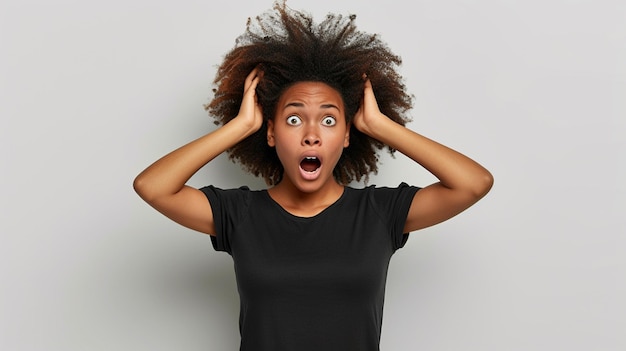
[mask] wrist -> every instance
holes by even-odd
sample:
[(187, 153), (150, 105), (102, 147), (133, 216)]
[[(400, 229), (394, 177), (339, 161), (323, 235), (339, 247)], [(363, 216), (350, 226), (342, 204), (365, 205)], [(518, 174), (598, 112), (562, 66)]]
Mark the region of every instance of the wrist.
[(236, 129), (239, 133), (243, 135), (242, 139), (247, 137), (253, 134), (259, 130), (262, 124), (262, 119), (256, 120), (251, 120), (243, 117), (243, 116), (238, 115), (228, 122), (229, 127)]
[(383, 140), (385, 137), (385, 135), (389, 135), (388, 131), (392, 129), (396, 126), (400, 126), (385, 115), (379, 112), (375, 118), (370, 118), (366, 123), (362, 123), (356, 126), (360, 131), (369, 136), (375, 139), (387, 143)]

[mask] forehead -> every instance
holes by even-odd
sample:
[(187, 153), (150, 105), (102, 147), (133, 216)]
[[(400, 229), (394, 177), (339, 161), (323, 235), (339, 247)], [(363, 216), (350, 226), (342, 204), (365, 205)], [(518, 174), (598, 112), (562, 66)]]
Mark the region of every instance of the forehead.
[(318, 107), (322, 105), (331, 104), (339, 107), (342, 112), (343, 110), (343, 100), (341, 95), (337, 90), (326, 84), (321, 82), (306, 81), (302, 82), (298, 82), (292, 85), (283, 92), (278, 102), (278, 108), (282, 109), (287, 105), (295, 102), (302, 103), (306, 105), (311, 105), (314, 107)]

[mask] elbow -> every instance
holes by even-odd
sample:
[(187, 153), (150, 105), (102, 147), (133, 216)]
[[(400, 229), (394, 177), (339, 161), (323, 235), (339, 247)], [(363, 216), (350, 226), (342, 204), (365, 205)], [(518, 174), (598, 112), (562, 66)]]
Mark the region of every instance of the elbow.
[(149, 202), (150, 198), (151, 198), (149, 190), (149, 186), (142, 175), (140, 173), (134, 180), (132, 185), (134, 190), (144, 201)]
[(488, 171), (484, 170), (483, 174), (475, 180), (473, 190), (472, 192), (477, 200), (482, 198), (490, 191), (493, 186), (494, 182), (494, 178), (492, 174)]

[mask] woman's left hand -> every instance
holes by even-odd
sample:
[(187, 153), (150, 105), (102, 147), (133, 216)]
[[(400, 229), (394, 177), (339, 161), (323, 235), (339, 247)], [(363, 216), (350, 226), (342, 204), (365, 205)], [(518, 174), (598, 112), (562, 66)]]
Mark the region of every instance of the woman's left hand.
[(433, 174), (439, 181), (424, 188), (416, 193), (413, 200), (405, 223), (404, 232), (408, 232), (427, 227), (446, 220), (456, 215), (472, 205), (486, 194), (490, 189), (493, 183), (493, 177), (486, 169), (471, 159), (456, 151), (423, 136), (397, 123), (390, 119), (380, 111), (370, 80), (365, 77), (364, 97), (360, 107), (355, 115), (353, 123), (358, 130), (400, 152), (412, 159)]

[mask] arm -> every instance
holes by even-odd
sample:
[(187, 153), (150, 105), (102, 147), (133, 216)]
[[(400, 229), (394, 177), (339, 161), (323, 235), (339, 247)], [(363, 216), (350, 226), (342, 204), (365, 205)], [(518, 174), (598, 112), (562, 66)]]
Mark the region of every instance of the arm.
[(378, 107), (370, 80), (366, 79), (364, 97), (361, 107), (355, 116), (354, 123), (357, 129), (401, 152), (422, 166), (438, 178), (439, 182), (432, 184), (417, 192), (413, 199), (405, 225), (405, 233), (431, 226), (446, 220), (460, 213), (475, 203), (488, 193), (493, 184), (493, 178), (490, 172), (474, 161), (458, 152), (414, 132), (394, 122), (381, 113)]
[(248, 76), (246, 80), (243, 101), (238, 115), (228, 123), (216, 130), (175, 150), (153, 163), (136, 177), (133, 184), (135, 190), (142, 199), (167, 217), (184, 226), (208, 234), (215, 234), (213, 217), (211, 207), (204, 194), (200, 190), (184, 185), (188, 180), (202, 167), (223, 152), (255, 132), (259, 129), (262, 123), (262, 113), (260, 107), (256, 102), (255, 90), (262, 73), (255, 68)]

